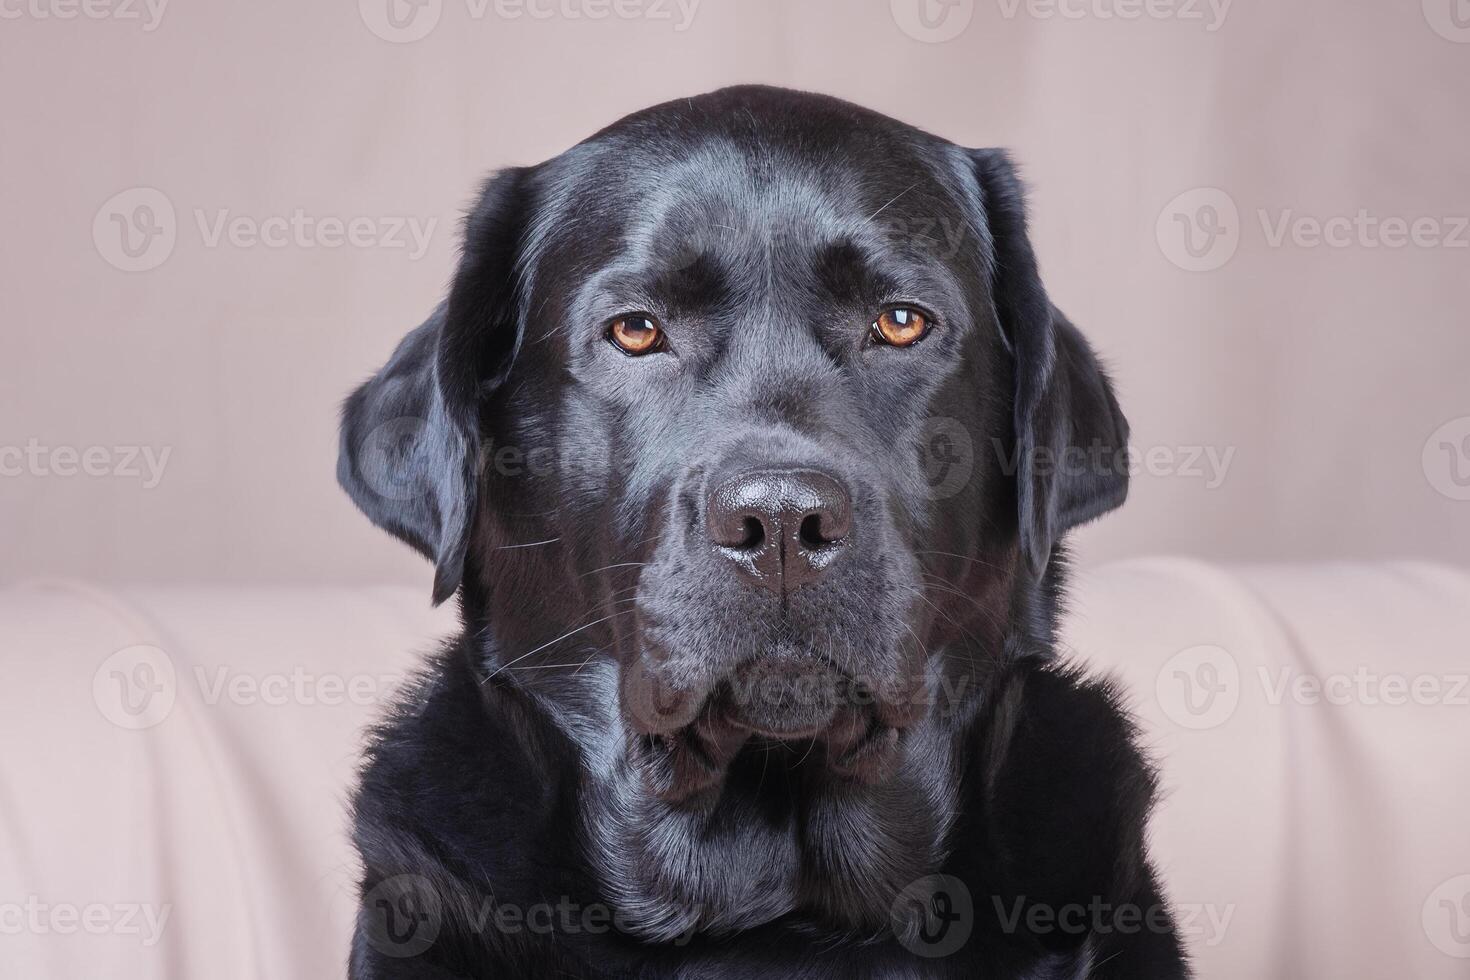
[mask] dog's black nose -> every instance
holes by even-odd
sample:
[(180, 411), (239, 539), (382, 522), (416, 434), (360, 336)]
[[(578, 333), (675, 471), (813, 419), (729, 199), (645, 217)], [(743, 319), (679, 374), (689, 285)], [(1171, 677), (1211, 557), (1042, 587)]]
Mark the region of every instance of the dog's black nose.
[(732, 561), (746, 578), (777, 593), (789, 592), (820, 577), (846, 547), (851, 529), (851, 498), (839, 480), (823, 472), (805, 468), (761, 468), (715, 482), (708, 498), (706, 519), (709, 537), (720, 553)]

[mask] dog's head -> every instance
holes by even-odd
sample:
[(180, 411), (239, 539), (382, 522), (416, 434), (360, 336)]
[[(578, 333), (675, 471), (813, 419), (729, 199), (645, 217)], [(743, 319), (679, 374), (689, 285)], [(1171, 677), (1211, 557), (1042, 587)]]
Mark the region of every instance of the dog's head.
[(935, 681), (1000, 648), (1037, 594), (1062, 532), (1119, 504), (1126, 494), (1125, 422), (1089, 347), (1046, 297), (1027, 235), (1020, 184), (1002, 151), (964, 149), (848, 103), (772, 89), (738, 88), (660, 106), (626, 118), (549, 162), (496, 174), (467, 220), (462, 260), (446, 302), (404, 341), (383, 370), (350, 398), (344, 414), (340, 480), (370, 518), (432, 559), (436, 602), (461, 590), (467, 620), (494, 633), (487, 673), (554, 698), (585, 697), (593, 678), (617, 678), (609, 697), (644, 761), (650, 792), (677, 801), (716, 787), (747, 744), (802, 743), (830, 776), (873, 782), (889, 777), (905, 733), (933, 711)]

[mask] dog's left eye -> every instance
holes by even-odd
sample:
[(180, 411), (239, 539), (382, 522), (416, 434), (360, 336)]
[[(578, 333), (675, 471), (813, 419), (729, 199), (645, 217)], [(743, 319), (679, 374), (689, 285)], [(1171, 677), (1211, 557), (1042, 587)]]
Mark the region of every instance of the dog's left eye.
[(911, 307), (896, 307), (882, 312), (872, 325), (872, 335), (875, 341), (896, 347), (907, 347), (919, 341), (929, 332), (931, 325), (929, 317), (921, 311)]
[(651, 317), (641, 314), (632, 314), (617, 318), (610, 323), (607, 330), (608, 339), (624, 353), (633, 356), (639, 356), (659, 350), (663, 345), (663, 333), (660, 327)]

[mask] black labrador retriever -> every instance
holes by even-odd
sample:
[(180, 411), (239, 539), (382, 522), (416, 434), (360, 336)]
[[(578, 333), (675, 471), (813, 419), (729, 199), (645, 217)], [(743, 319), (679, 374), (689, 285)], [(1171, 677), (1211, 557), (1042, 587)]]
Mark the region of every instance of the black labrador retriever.
[(1059, 661), (1052, 648), (1064, 573), (1062, 534), (1125, 500), (1127, 425), (1089, 345), (1048, 300), (1027, 235), (1021, 187), (1004, 152), (966, 149), (840, 100), (771, 88), (741, 86), (636, 112), (546, 163), (496, 173), (467, 219), (462, 258), (446, 301), (345, 404), (338, 477), (366, 515), (433, 561), (435, 602), (459, 593), (464, 626), (373, 738), (355, 804), (355, 839), (364, 867), (352, 978), (625, 977), (823, 977), (1148, 978), (1186, 975), (1181, 946), (1144, 848), (1155, 780), (1114, 689)]

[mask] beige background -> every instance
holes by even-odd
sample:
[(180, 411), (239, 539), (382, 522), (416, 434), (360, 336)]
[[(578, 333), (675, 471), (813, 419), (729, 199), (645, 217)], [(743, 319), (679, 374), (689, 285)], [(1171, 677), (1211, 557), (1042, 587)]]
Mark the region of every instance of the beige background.
[[(1129, 506), (1079, 535), (1085, 565), (1066, 625), (1067, 648), (1122, 677), (1164, 780), (1152, 847), (1176, 903), (1234, 917), (1222, 935), (1187, 933), (1201, 977), (1464, 977), (1470, 951), (1465, 681), (1470, 502), (1470, 0), (905, 0), (616, 0), (528, 0), (152, 1), (0, 0), (0, 585), (0, 627), (0, 717), (26, 752), (0, 753), (0, 913), (31, 896), (53, 903), (134, 902), (175, 911), (161, 943), (43, 930), (0, 936), (0, 963), (33, 977), (307, 977), (339, 976), (351, 920), (353, 867), (343, 808), (361, 733), (392, 685), (364, 704), (202, 698), (199, 667), (262, 684), (304, 673), (321, 683), (401, 674), (450, 627), (452, 611), (427, 609), (428, 569), (356, 512), (334, 484), (337, 403), (439, 299), (453, 267), (458, 215), (486, 170), (549, 157), (630, 109), (733, 82), (766, 81), (841, 94), (970, 145), (1011, 145), (1032, 183), (1035, 236), (1050, 290), (1111, 362), (1144, 459)], [(113, 668), (144, 650), (163, 685), (160, 716), (138, 731)], [(1273, 691), (1277, 676), (1332, 683), (1367, 671), (1372, 683), (1343, 704)], [(1313, 225), (1362, 213), (1372, 218), (1330, 245), (1313, 240)], [(1408, 705), (1385, 698), (1391, 681), (1437, 685)], [(429, 232), (422, 250), (399, 224)]]
[[(1050, 289), (1113, 364), (1139, 449), (1163, 473), (1139, 475), (1130, 505), (1080, 538), (1086, 560), (1165, 552), (1228, 560), (1419, 557), (1464, 561), (1470, 546), (1470, 488), (1459, 487), (1451, 450), (1470, 430), (1470, 230), (1470, 26), (1467, 0), (1331, 3), (1174, 0), (892, 0), (684, 0), (485, 0), (391, 0), (407, 33), (388, 22), (389, 1), (212, 3), (71, 7), (72, 0), (0, 2), (0, 276), (0, 450), (1, 578), (65, 572), (111, 581), (428, 582), (418, 560), (355, 513), (333, 483), (336, 403), (438, 299), (452, 268), (458, 214), (487, 169), (547, 158), (629, 109), (729, 83), (756, 80), (839, 93), (967, 144), (1013, 146), (1032, 183), (1036, 238)], [(1351, 231), (1344, 247), (1271, 237), (1281, 219), (1355, 217), (1362, 208), (1375, 219), (1428, 220), (1417, 244), (1374, 247), (1378, 233)], [(276, 247), (218, 230), (221, 217), (263, 230), (299, 211), (309, 221), (365, 219), (370, 243), (330, 246), (330, 227)], [(1216, 210), (1225, 233), (1193, 272), (1175, 212), (1204, 221), (1202, 188), (1222, 189), (1239, 214)], [(141, 188), (156, 189), (155, 226), (168, 228), (128, 272), (117, 221), (135, 217)], [(161, 481), (133, 476), (122, 446), (169, 452)], [(406, 234), (378, 243), (397, 218), (431, 230), (422, 256)], [(953, 39), (935, 42), (916, 16), (919, 2)], [(1208, 447), (1228, 469), (1190, 466), (1196, 447)], [(90, 446), (97, 475), (64, 475)]]

